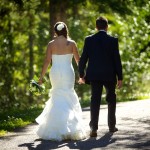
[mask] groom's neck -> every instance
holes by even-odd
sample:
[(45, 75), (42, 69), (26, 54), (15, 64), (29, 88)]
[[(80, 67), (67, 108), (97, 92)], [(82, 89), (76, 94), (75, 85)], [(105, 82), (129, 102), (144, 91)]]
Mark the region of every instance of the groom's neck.
[(107, 32), (106, 30), (102, 29), (98, 31), (102, 31)]

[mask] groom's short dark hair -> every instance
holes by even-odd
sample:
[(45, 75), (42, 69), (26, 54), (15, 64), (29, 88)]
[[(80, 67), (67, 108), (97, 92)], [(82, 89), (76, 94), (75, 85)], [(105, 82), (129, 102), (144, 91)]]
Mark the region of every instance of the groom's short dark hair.
[(96, 26), (98, 30), (106, 29), (108, 25), (108, 20), (107, 19), (103, 17), (100, 17), (96, 19)]

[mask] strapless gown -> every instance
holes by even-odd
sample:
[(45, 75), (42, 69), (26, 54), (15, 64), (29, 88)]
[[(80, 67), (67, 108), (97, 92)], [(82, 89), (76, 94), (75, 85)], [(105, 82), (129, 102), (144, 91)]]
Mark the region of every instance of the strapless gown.
[(36, 119), (36, 121), (39, 125), (38, 124), (37, 135), (41, 138), (47, 140), (55, 140), (59, 141), (68, 139), (71, 140), (80, 140), (85, 138), (85, 132), (83, 124), (82, 116), (82, 112), (78, 97), (74, 89), (75, 77), (74, 69), (73, 68), (72, 63), (72, 59), (73, 55), (71, 54), (66, 54), (64, 55), (52, 55), (52, 66), (50, 70), (50, 80), (52, 87), (50, 91), (50, 98), (46, 103), (45, 107), (43, 111)]

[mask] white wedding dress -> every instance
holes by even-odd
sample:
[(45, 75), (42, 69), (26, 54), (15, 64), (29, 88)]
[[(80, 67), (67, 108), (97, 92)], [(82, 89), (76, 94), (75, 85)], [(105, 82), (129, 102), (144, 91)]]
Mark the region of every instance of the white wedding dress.
[(47, 140), (57, 140), (59, 141), (68, 139), (73, 140), (80, 140), (85, 138), (85, 133), (83, 124), (82, 119), (82, 113), (81, 108), (78, 97), (74, 89), (75, 76), (73, 67), (72, 66), (72, 60), (73, 54), (55, 55), (53, 53), (52, 58), (52, 66), (50, 72), (50, 80), (52, 85), (52, 89), (50, 91), (50, 98), (46, 103), (46, 105), (42, 113), (36, 118), (36, 122), (39, 124), (37, 132), (37, 135), (41, 138)]

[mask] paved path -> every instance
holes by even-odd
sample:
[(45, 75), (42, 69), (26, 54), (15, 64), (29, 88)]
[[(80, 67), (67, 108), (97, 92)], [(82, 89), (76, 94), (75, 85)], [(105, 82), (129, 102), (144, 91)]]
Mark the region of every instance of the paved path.
[[(101, 108), (99, 126), (98, 137), (96, 138), (89, 138), (89, 136), (88, 135), (86, 140), (80, 141), (66, 141), (60, 142), (48, 141), (40, 140), (35, 133), (35, 129), (37, 126), (36, 124), (30, 125), (25, 128), (19, 130), (12, 134), (8, 134), (6, 137), (0, 138), (0, 150), (55, 150), (53, 149), (62, 150), (67, 150), (71, 149), (78, 150), (102, 150), (100, 149), (106, 150), (104, 149), (111, 150), (126, 150), (130, 149), (135, 150), (139, 149), (140, 150), (150, 150), (150, 100), (143, 100), (139, 101), (135, 101), (122, 103), (118, 103), (117, 106), (117, 126), (119, 129), (119, 131), (113, 134), (108, 133), (107, 120), (107, 106), (102, 104)], [(89, 108), (85, 108), (84, 110), (83, 108), (83, 116), (84, 120), (87, 130), (89, 130), (88, 124), (89, 120)]]

